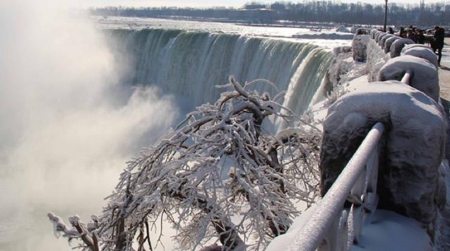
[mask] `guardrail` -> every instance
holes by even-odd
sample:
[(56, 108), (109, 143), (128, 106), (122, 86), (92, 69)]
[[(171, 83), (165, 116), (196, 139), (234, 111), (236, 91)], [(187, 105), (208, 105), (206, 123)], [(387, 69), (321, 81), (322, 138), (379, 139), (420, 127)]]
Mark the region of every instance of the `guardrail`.
[(409, 83), (410, 79), (411, 79), (412, 75), (408, 70), (404, 75), (402, 79), (401, 78), (401, 82), (406, 84)]
[[(304, 227), (297, 234), (297, 238), (287, 250), (294, 251), (332, 250), (339, 251), (347, 250), (350, 244), (357, 241), (366, 217), (375, 211), (378, 199), (376, 193), (378, 170), (378, 149), (379, 141), (384, 131), (384, 125), (379, 122), (375, 124), (340, 175), (320, 202), (312, 216), (306, 223)], [(351, 202), (351, 207), (343, 210), (345, 201)]]
[[(322, 199), (316, 209), (311, 218), (309, 218), (304, 227), (297, 233), (297, 237), (293, 244), (287, 249), (290, 251), (347, 251), (353, 243), (357, 243), (363, 226), (375, 211), (378, 203), (377, 189), (378, 167), (378, 149), (379, 141), (384, 131), (384, 125), (380, 122), (375, 124), (361, 144), (347, 165)], [(409, 84), (413, 74), (408, 70), (402, 78), (401, 83)], [(351, 207), (343, 209), (345, 202), (349, 202)]]
[[(296, 238), (288, 248), (289, 251), (348, 251), (353, 243), (358, 243), (363, 225), (370, 222), (370, 216), (375, 212), (378, 202), (377, 192), (379, 141), (385, 130), (383, 123), (379, 122), (373, 126), (353, 156), (314, 210), (310, 217), (296, 235)], [(399, 56), (404, 46), (411, 43), (411, 41), (390, 35), (373, 33), (372, 37), (384, 50), (385, 54), (390, 53), (391, 58)], [(410, 65), (405, 67), (401, 82), (423, 91), (429, 97), (433, 99), (433, 92), (420, 86), (415, 86), (413, 76), (416, 69)], [(427, 55), (423, 53), (405, 51), (405, 54), (423, 58), (435, 66), (434, 53)], [(385, 80), (397, 79), (397, 76), (393, 75)], [(379, 76), (381, 76), (380, 68), (375, 67)], [(379, 36), (385, 36), (384, 40)]]

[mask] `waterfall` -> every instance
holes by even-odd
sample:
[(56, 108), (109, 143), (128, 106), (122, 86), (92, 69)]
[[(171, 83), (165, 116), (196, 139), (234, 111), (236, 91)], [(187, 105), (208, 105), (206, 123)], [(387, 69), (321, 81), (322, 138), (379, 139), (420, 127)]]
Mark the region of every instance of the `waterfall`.
[(273, 94), (283, 91), (287, 91), (284, 104), (300, 115), (306, 110), (315, 94), (319, 89), (323, 79), (333, 58), (331, 53), (311, 44), (257, 37), (251, 37), (233, 34), (201, 32), (193, 32), (181, 30), (151, 29), (142, 30), (105, 30), (109, 41), (114, 41), (113, 47), (118, 58), (126, 61), (129, 66), (128, 82), (135, 85), (146, 85), (157, 86), (167, 93), (175, 94), (188, 100), (193, 107), (208, 102), (213, 102), (219, 97), (221, 90), (214, 86), (227, 83), (229, 75), (233, 75), (241, 83), (260, 78), (269, 80), (276, 84), (279, 89), (274, 91), (272, 87), (260, 85), (258, 91)]
[[(318, 89), (319, 83), (304, 83), (311, 65), (318, 69), (326, 69), (332, 55), (315, 46), (283, 41), (213, 32), (193, 32), (170, 29), (132, 30), (104, 29), (99, 32), (98, 26), (82, 15), (64, 8), (62, 1), (51, 0), (21, 1), (0, 1), (1, 26), (4, 35), (0, 42), (0, 121), (0, 134), (2, 141), (0, 148), (0, 188), (3, 192), (0, 201), (0, 250), (46, 251), (51, 250), (71, 250), (65, 239), (56, 240), (52, 232), (52, 225), (45, 216), (50, 210), (65, 218), (76, 213), (84, 219), (99, 212), (104, 204), (103, 198), (109, 195), (125, 165), (141, 149), (149, 146), (177, 121), (180, 110), (173, 98), (183, 97), (191, 103), (188, 111), (203, 103), (216, 101), (221, 90), (214, 85), (227, 83), (228, 75), (234, 75), (241, 82), (265, 77), (277, 84), (281, 90), (289, 90), (288, 86), (312, 85), (311, 93)], [(163, 242), (170, 247), (172, 233), (165, 233)], [(145, 85), (151, 88), (130, 88), (131, 85)], [(311, 96), (303, 92), (292, 97)], [(321, 72), (316, 78), (320, 80), (325, 73)]]

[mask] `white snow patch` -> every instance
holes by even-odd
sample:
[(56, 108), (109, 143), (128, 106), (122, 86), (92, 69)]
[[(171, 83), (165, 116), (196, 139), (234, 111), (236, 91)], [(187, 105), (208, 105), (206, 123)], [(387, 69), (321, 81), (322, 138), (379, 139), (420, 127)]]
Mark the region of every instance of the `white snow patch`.
[[(416, 251), (432, 250), (430, 243), (430, 238), (420, 226), (418, 222), (412, 219), (400, 215), (390, 211), (382, 210), (377, 210), (372, 217), (371, 224), (366, 224), (360, 237), (360, 241), (357, 245), (353, 245), (350, 250), (355, 251), (397, 251), (401, 250)], [(312, 207), (305, 211), (301, 216), (297, 217), (292, 226), (287, 233), (274, 239), (267, 248), (266, 251), (292, 250), (291, 244), (293, 244), (297, 234), (302, 228), (313, 213), (316, 207)]]
[(352, 247), (351, 251), (396, 251), (400, 250), (417, 251), (432, 250), (430, 243), (430, 238), (424, 230), (420, 226), (418, 222), (410, 218), (405, 217), (390, 211), (381, 210), (377, 210), (374, 215), (371, 224), (367, 224), (363, 229), (363, 233), (360, 237), (360, 242)]

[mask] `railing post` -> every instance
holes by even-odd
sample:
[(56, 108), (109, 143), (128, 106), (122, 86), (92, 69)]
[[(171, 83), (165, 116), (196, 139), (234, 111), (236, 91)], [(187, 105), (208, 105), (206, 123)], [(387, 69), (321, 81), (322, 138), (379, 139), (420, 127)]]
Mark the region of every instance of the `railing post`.
[(405, 84), (409, 84), (410, 80), (412, 76), (412, 75), (408, 70), (404, 75), (401, 80), (401, 82)]

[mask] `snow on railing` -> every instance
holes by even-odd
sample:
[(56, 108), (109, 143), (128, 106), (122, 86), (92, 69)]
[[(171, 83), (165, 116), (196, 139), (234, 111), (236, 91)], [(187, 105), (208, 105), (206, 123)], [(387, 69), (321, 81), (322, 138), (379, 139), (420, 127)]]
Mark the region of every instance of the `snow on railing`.
[(404, 75), (402, 79), (401, 80), (402, 83), (408, 84), (411, 78), (411, 74), (408, 70)]
[[(384, 125), (379, 121), (371, 130), (332, 186), (322, 199), (312, 216), (306, 223), (304, 227), (297, 233), (297, 238), (288, 250), (293, 251), (334, 250), (339, 251), (348, 250), (348, 248), (353, 242), (357, 242), (366, 218), (372, 214), (376, 208), (378, 200), (376, 193), (378, 170), (378, 149), (379, 141), (384, 131)], [(346, 201), (351, 203), (351, 207), (342, 210)]]
[[(378, 201), (377, 192), (378, 164), (378, 149), (379, 141), (384, 131), (384, 125), (379, 121), (370, 131), (347, 165), (322, 199), (312, 216), (298, 233), (295, 242), (287, 249), (291, 251), (311, 251), (315, 250), (324, 251), (340, 251), (349, 250), (352, 243), (357, 243), (364, 224), (369, 222), (370, 217), (376, 209)], [(408, 70), (402, 78), (401, 83), (409, 84), (413, 74)], [(350, 207), (343, 208), (346, 201), (350, 203)], [(385, 46), (384, 42), (381, 46)]]

